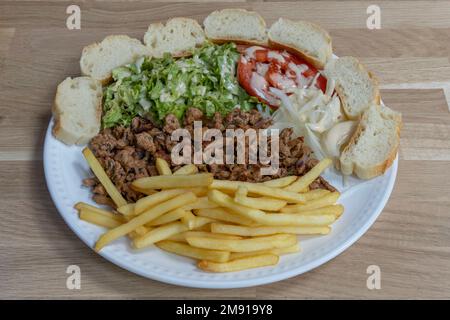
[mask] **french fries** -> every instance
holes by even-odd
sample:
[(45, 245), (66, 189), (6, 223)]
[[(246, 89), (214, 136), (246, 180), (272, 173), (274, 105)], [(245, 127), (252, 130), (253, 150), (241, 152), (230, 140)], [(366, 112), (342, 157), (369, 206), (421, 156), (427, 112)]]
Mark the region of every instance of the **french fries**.
[(257, 198), (247, 197), (248, 191), (246, 187), (239, 187), (235, 194), (234, 201), (239, 204), (255, 209), (258, 209), (270, 211), (277, 211), (287, 205), (287, 201), (265, 197), (261, 197)]
[(209, 201), (208, 197), (200, 197), (202, 198), (198, 198), (197, 201), (191, 204), (184, 206), (183, 209), (188, 211), (196, 209), (206, 209), (217, 208), (218, 206), (216, 203)]
[(125, 216), (134, 216), (135, 214), (135, 203), (130, 203), (128, 204), (127, 204), (118, 208), (117, 209), (118, 212)]
[[(194, 193), (197, 197), (202, 197), (206, 196), (209, 190), (207, 187), (180, 187), (175, 189), (184, 190), (184, 192), (190, 192)], [(169, 188), (164, 190), (174, 190)]]
[(109, 211), (102, 209), (96, 207), (83, 202), (79, 202), (73, 207), (79, 211), (90, 212), (95, 212), (95, 213), (109, 218), (117, 221), (121, 223), (124, 222), (124, 218), (119, 215), (113, 213)]
[(296, 234), (300, 235), (323, 234), (327, 234), (330, 232), (330, 228), (328, 226), (318, 227), (307, 227), (285, 226), (274, 226), (250, 227), (231, 225), (215, 223), (211, 223), (211, 232), (215, 233), (224, 234), (243, 236), (247, 237), (262, 236), (278, 234)]
[(319, 208), (312, 209), (306, 210), (296, 210), (296, 208), (290, 208), (288, 213), (292, 213), (302, 215), (333, 215), (337, 218), (340, 217), (344, 210), (344, 208), (342, 205), (338, 204), (339, 205), (331, 205)]
[(142, 236), (134, 239), (133, 243), (135, 248), (140, 249), (160, 241), (168, 238), (173, 235), (186, 231), (188, 229), (183, 223), (179, 222), (173, 222), (168, 224), (158, 227), (148, 232)]
[(311, 190), (304, 193), (303, 194), (304, 198), (305, 196), (306, 201), (309, 201), (317, 199), (322, 197), (330, 193), (330, 191), (323, 189), (314, 189), (316, 190)]
[(189, 237), (209, 237), (219, 239), (233, 239), (235, 240), (242, 239), (242, 237), (233, 235), (225, 234), (214, 233), (205, 231), (185, 231), (187, 232), (180, 233), (172, 236), (168, 238), (168, 240), (182, 242), (187, 242), (186, 238)]
[(164, 190), (160, 192), (150, 195), (140, 199), (135, 203), (134, 214), (138, 215), (148, 209), (157, 204), (175, 197), (184, 193), (185, 193), (185, 190), (175, 189), (171, 189), (173, 190)]
[(136, 229), (136, 228), (149, 222), (157, 218), (163, 214), (170, 211), (178, 208), (189, 203), (193, 202), (198, 198), (192, 193), (186, 193), (176, 197), (159, 204), (137, 216), (128, 222), (117, 227), (107, 232), (100, 237), (96, 243), (95, 250), (97, 251), (101, 250), (104, 246), (120, 237), (125, 235)]
[(288, 176), (284, 177), (267, 181), (261, 183), (264, 185), (270, 187), (278, 188), (282, 188), (287, 186), (294, 182), (299, 177), (295, 176)]
[(198, 229), (204, 226), (213, 222), (216, 222), (216, 220), (204, 217), (197, 217), (193, 215), (191, 217), (188, 211), (187, 220), (186, 217), (182, 218), (181, 221), (187, 226), (189, 230), (193, 230)]
[(256, 220), (257, 218), (266, 215), (263, 211), (256, 209), (249, 208), (245, 206), (235, 203), (232, 198), (224, 193), (218, 190), (210, 190), (208, 193), (208, 199), (223, 207), (227, 208), (239, 214), (244, 217), (252, 220)]
[(121, 222), (109, 217), (98, 213), (94, 211), (91, 211), (86, 209), (82, 209), (79, 211), (79, 215), (80, 219), (94, 224), (100, 226), (105, 227), (110, 229), (113, 228), (117, 227), (121, 225)]
[(332, 160), (327, 158), (325, 158), (318, 163), (309, 171), (306, 174), (290, 185), (284, 188), (285, 191), (299, 192), (303, 190), (309, 186), (313, 181), (317, 179), (324, 170), (332, 164)]
[(336, 220), (336, 216), (331, 214), (317, 215), (290, 214), (288, 213), (277, 213), (275, 214), (267, 214), (257, 219), (257, 223), (258, 222), (264, 225), (275, 226), (326, 226), (331, 224)]
[(132, 189), (143, 194), (147, 195), (151, 195), (157, 193), (158, 191), (153, 189), (149, 189), (141, 188), (131, 185), (131, 189)]
[(330, 192), (322, 197), (307, 202), (307, 203), (303, 204), (289, 205), (281, 209), (280, 211), (289, 213), (290, 212), (294, 213), (295, 212), (300, 212), (308, 210), (320, 208), (331, 205), (335, 204), (341, 194), (338, 192)]
[(243, 252), (263, 250), (293, 246), (297, 241), (296, 236), (291, 234), (280, 234), (270, 236), (238, 240), (234, 240), (218, 239), (202, 237), (187, 237), (186, 240), (191, 246), (206, 249), (227, 251), (234, 252)]
[(172, 175), (172, 172), (169, 165), (166, 160), (165, 160), (161, 158), (157, 158), (155, 162), (155, 165), (157, 170), (160, 175)]
[(190, 246), (186, 244), (172, 241), (160, 241), (155, 245), (166, 251), (180, 255), (189, 257), (201, 260), (216, 262), (224, 262), (229, 261), (230, 253), (225, 251), (209, 250), (197, 248)]
[(279, 256), (272, 254), (261, 254), (263, 255), (252, 256), (234, 260), (228, 262), (220, 263), (212, 262), (207, 260), (203, 260), (199, 262), (197, 266), (201, 269), (205, 271), (212, 272), (231, 272), (260, 267), (267, 266), (276, 265), (279, 260)]
[(198, 216), (209, 218), (226, 222), (248, 226), (255, 224), (253, 220), (227, 210), (223, 208), (214, 208), (212, 209), (202, 209), (194, 210), (194, 213)]
[[(251, 193), (269, 197), (288, 201), (289, 202), (300, 203), (304, 203), (305, 199), (303, 195), (296, 192), (299, 191), (292, 192), (288, 190), (277, 188), (269, 187), (262, 184), (246, 182), (235, 181), (221, 180), (214, 180), (210, 186), (210, 189), (215, 189), (226, 190), (235, 192), (239, 187), (246, 187), (249, 193)], [(285, 187), (287, 188), (291, 186)]]
[(201, 173), (194, 175), (180, 175), (160, 176), (156, 176), (141, 178), (136, 180), (131, 184), (134, 186), (145, 189), (166, 189), (188, 187), (206, 187), (212, 184), (213, 179), (213, 175), (209, 173)]
[(178, 208), (163, 215), (147, 224), (149, 226), (156, 226), (161, 225), (175, 221), (180, 219), (186, 216), (187, 212), (181, 208)]
[(181, 217), (181, 222), (190, 230), (194, 229), (195, 225), (196, 216), (193, 215), (191, 211), (187, 211), (185, 210), (186, 213), (182, 219)]
[(98, 208), (81, 202), (75, 205), (81, 219), (109, 229), (96, 241), (95, 248), (96, 252), (121, 236), (127, 236), (137, 250), (154, 245), (165, 251), (199, 260), (198, 267), (207, 272), (229, 272), (277, 264), (280, 256), (301, 251), (296, 235), (326, 235), (331, 231), (330, 225), (343, 214), (344, 207), (337, 203), (340, 193), (321, 189), (311, 191), (309, 186), (330, 164), (330, 160), (324, 159), (302, 177), (289, 176), (260, 183), (234, 181), (214, 180), (211, 173), (198, 173), (198, 168), (194, 165), (186, 165), (172, 173), (169, 164), (163, 159), (156, 159), (156, 166), (160, 175), (138, 179), (132, 182), (132, 189), (147, 195), (134, 203), (127, 203), (108, 177), (90, 150), (86, 148), (83, 152), (93, 171), (117, 206), (117, 213)]
[(198, 168), (194, 164), (190, 164), (182, 167), (174, 172), (173, 175), (189, 175), (198, 173)]
[(231, 253), (229, 258), (230, 260), (234, 260), (252, 256), (264, 254), (273, 254), (278, 256), (288, 254), (295, 253), (300, 251), (300, 247), (298, 243), (294, 245), (289, 247), (282, 248), (278, 248), (267, 250), (256, 251), (250, 252), (235, 252)]
[(127, 204), (126, 200), (123, 197), (112, 182), (102, 167), (100, 163), (96, 158), (90, 149), (86, 147), (82, 152), (91, 169), (102, 185), (117, 207), (120, 207)]

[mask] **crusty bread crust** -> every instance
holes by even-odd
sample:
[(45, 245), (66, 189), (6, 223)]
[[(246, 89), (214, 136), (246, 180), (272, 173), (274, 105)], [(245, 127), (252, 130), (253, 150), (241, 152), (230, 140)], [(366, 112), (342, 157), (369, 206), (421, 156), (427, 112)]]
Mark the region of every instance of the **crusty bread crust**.
[[(181, 17), (175, 17), (168, 20), (164, 23), (160, 22), (150, 24), (144, 36), (144, 44), (148, 47), (149, 47), (150, 52), (153, 56), (155, 54), (154, 49), (150, 48), (149, 43), (147, 43), (147, 40), (148, 34), (153, 26), (158, 26), (156, 27), (164, 30), (164, 29), (174, 22), (180, 23), (184, 22), (186, 24), (190, 24), (201, 30), (204, 41), (206, 39), (204, 30), (197, 20), (189, 18)], [(173, 52), (171, 52), (172, 57), (185, 57), (193, 55), (191, 50), (195, 48), (190, 48), (183, 51)]]
[(262, 46), (269, 47), (269, 42), (265, 42), (253, 41), (245, 39), (240, 39), (236, 38), (236, 39), (229, 38), (227, 39), (223, 38), (217, 39), (213, 38), (209, 38), (207, 37), (208, 40), (216, 44), (223, 44), (229, 42), (233, 42), (237, 44), (253, 46), (253, 45), (257, 45)]
[[(205, 27), (204, 29), (206, 38), (212, 42), (217, 44), (221, 44), (229, 42), (235, 42), (236, 44), (249, 45), (256, 45), (267, 46), (269, 45), (268, 41), (262, 41), (254, 40), (246, 38), (232, 37), (214, 37), (208, 33)], [(266, 22), (258, 13), (238, 8), (240, 9), (229, 9), (217, 10), (209, 14), (204, 20), (203, 25), (205, 26), (206, 22), (209, 19), (214, 15), (225, 11), (229, 11), (238, 12), (244, 15), (252, 14), (251, 15), (256, 14), (262, 26), (266, 27)], [(266, 38), (267, 36), (267, 30), (266, 32)]]
[[(133, 44), (134, 48), (129, 50), (134, 50), (138, 47), (142, 52), (140, 53), (134, 52), (134, 56), (127, 64), (131, 62), (140, 56), (148, 55), (147, 48), (142, 44), (140, 40), (130, 37), (126, 35), (110, 35), (105, 37), (102, 41), (93, 43), (84, 47), (82, 53), (80, 60), (80, 67), (82, 75), (88, 76), (95, 77), (88, 69), (90, 67), (86, 65), (85, 60), (92, 52), (94, 52), (104, 44), (107, 45), (110, 41), (119, 40), (125, 41)], [(95, 79), (101, 81), (102, 85), (106, 85), (111, 82), (112, 78), (111, 72), (110, 72), (100, 79)]]
[[(358, 67), (362, 70), (366, 71), (370, 79), (373, 83), (373, 92), (372, 90), (373, 100), (368, 104), (367, 108), (372, 104), (380, 105), (381, 101), (381, 97), (379, 89), (379, 81), (377, 77), (370, 71), (368, 71), (362, 63), (358, 61)], [(355, 120), (359, 119), (361, 115), (356, 115), (356, 116), (349, 112), (348, 107), (348, 103), (345, 97), (344, 89), (338, 81), (335, 85), (335, 90), (341, 102), (343, 111), (349, 120)]]
[(270, 39), (269, 40), (269, 47), (272, 48), (282, 50), (286, 50), (286, 51), (298, 56), (317, 69), (321, 70), (324, 68), (325, 64), (320, 61), (320, 60), (312, 56), (311, 56), (297, 48), (291, 47), (274, 41)]
[[(400, 139), (400, 135), (402, 124), (401, 118), (397, 117), (397, 118), (392, 119), (396, 121), (397, 125), (396, 129), (398, 137), (395, 146), (391, 149), (389, 154), (385, 160), (381, 163), (377, 165), (370, 167), (366, 167), (360, 166), (356, 163), (352, 161), (347, 163), (343, 163), (338, 160), (339, 164), (335, 167), (339, 168), (344, 175), (350, 175), (353, 173), (357, 176), (362, 179), (370, 179), (383, 174), (390, 168), (394, 161), (397, 155), (399, 147)], [(360, 120), (357, 128), (352, 136), (344, 148), (341, 154), (345, 153), (348, 150), (354, 145), (357, 144), (359, 138), (364, 131), (365, 127)]]
[[(74, 145), (72, 144), (82, 145), (88, 143), (93, 136), (99, 132), (95, 132), (93, 135), (88, 135), (76, 136), (72, 133), (67, 131), (62, 125), (61, 117), (62, 117), (64, 112), (64, 108), (57, 103), (57, 101), (60, 95), (63, 95), (62, 88), (58, 85), (52, 107), (52, 112), (54, 119), (54, 124), (52, 130), (52, 134), (59, 140), (68, 145)], [(100, 128), (101, 119), (102, 111), (102, 99), (98, 99), (97, 104), (95, 107), (95, 122), (98, 123), (98, 127)], [(82, 77), (85, 78), (89, 78), (92, 80), (97, 81), (89, 77)], [(64, 80), (71, 79), (69, 77)]]
[(332, 40), (328, 32), (321, 27), (314, 23), (308, 22), (308, 25), (319, 33), (321, 33), (326, 39), (329, 45), (327, 48), (327, 52), (325, 53), (326, 57), (326, 61), (322, 61), (319, 59), (311, 55), (304, 51), (300, 48), (282, 43), (276, 41), (272, 39), (270, 31), (270, 29), (268, 33), (269, 41), (269, 45), (274, 48), (278, 49), (282, 49), (297, 55), (316, 68), (320, 70), (324, 69), (325, 65), (332, 56)]

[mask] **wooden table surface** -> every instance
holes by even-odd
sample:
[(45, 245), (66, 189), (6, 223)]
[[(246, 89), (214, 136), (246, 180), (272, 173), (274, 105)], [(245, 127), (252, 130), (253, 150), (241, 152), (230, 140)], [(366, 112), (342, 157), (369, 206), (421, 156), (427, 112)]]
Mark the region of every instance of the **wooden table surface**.
[[(355, 1), (286, 3), (246, 2), (234, 3), (167, 3), (113, 2), (46, 2), (0, 1), (0, 298), (296, 298), (450, 298), (450, 60), (450, 1), (375, 1), (381, 8), (381, 30), (366, 29), (366, 9), (372, 2)], [(52, 101), (57, 84), (66, 77), (79, 75), (79, 59), (82, 47), (109, 34), (122, 33), (141, 38), (149, 23), (175, 16), (193, 17), (201, 21), (212, 10), (225, 7), (243, 7), (258, 11), (271, 23), (279, 16), (295, 19), (310, 19), (328, 29), (332, 36), (335, 52), (339, 56), (352, 55), (361, 59), (380, 78), (383, 99), (387, 105), (403, 113), (404, 123), (401, 141), (399, 171), (393, 194), (380, 217), (362, 238), (335, 259), (306, 274), (270, 285), (235, 290), (208, 290), (177, 287), (142, 278), (109, 263), (83, 244), (65, 224), (52, 203), (44, 179), (42, 156), (43, 137), (50, 118)], [(67, 30), (66, 25), (66, 6), (74, 3), (81, 7), (81, 30)], [(67, 290), (66, 285), (66, 267), (77, 264), (81, 269), (81, 290)], [(381, 270), (381, 290), (369, 290), (366, 285), (368, 265), (378, 265)]]

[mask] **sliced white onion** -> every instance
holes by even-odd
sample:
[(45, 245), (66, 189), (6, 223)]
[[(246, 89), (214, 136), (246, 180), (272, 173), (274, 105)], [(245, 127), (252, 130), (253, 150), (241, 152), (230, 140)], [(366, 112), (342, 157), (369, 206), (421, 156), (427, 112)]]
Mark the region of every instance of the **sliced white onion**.
[(313, 133), (309, 127), (308, 123), (305, 127), (305, 136), (304, 134), (305, 141), (314, 153), (316, 158), (319, 160), (321, 160), (326, 157), (326, 155), (321, 145), (318, 137)]

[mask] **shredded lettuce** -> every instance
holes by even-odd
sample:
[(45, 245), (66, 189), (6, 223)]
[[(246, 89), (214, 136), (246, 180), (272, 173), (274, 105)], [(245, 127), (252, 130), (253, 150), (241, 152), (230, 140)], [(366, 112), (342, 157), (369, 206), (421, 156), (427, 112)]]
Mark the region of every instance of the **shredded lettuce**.
[(196, 107), (203, 111), (210, 118), (216, 111), (226, 116), (236, 105), (246, 111), (256, 107), (259, 102), (255, 97), (250, 97), (238, 83), (236, 75), (236, 70), (239, 54), (234, 43), (229, 43), (221, 45), (206, 43), (203, 47), (195, 49), (191, 57), (176, 59), (167, 54), (162, 58), (140, 58), (135, 63), (117, 68), (112, 71), (113, 82), (104, 89), (104, 98), (102, 124), (104, 128), (120, 125), (129, 126), (133, 117), (138, 115), (152, 118), (157, 121), (162, 120), (167, 114), (171, 113), (182, 119), (187, 108)]

